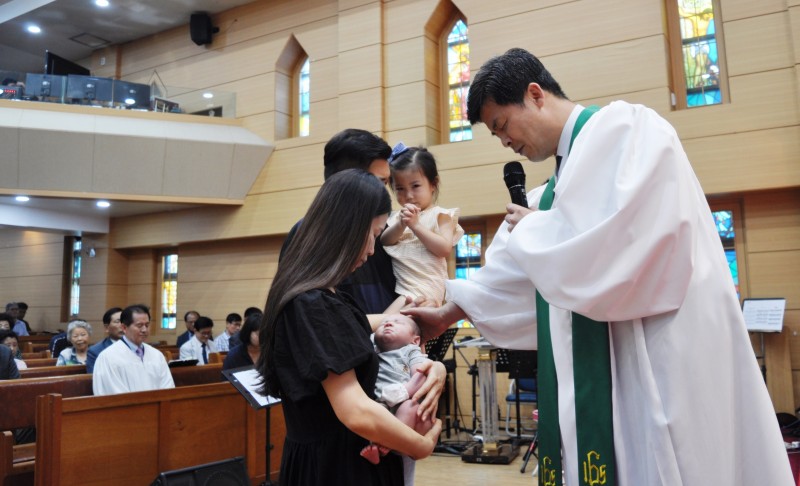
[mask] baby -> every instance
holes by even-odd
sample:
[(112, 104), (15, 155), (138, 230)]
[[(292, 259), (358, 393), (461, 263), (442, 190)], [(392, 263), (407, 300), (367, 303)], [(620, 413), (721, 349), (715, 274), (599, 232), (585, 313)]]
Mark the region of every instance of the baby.
[[(402, 314), (387, 315), (373, 334), (373, 339), (379, 359), (379, 370), (375, 388), (376, 400), (386, 405), (398, 419), (422, 435), (432, 428), (434, 418), (423, 422), (417, 415), (418, 403), (409, 399), (421, 386), (425, 380), (425, 374), (416, 371), (420, 364), (430, 361), (421, 350), (420, 345), (421, 340), (419, 328), (414, 320)], [(388, 453), (388, 449), (376, 444), (371, 444), (362, 450), (361, 455), (374, 464), (378, 463), (381, 455)], [(414, 461), (403, 456), (406, 485), (413, 484)]]

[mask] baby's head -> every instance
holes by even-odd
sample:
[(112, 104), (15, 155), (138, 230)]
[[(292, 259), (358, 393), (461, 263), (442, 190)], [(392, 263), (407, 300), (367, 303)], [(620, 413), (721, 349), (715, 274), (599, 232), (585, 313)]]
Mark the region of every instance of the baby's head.
[(374, 341), (380, 351), (388, 351), (401, 348), (406, 345), (411, 344), (419, 345), (421, 341), (420, 330), (416, 322), (410, 317), (400, 314), (391, 314), (384, 318), (379, 326), (375, 331)]

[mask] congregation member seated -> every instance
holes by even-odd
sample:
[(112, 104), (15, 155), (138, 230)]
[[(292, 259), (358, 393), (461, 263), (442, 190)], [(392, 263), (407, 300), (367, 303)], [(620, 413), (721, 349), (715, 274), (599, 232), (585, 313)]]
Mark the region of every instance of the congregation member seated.
[(19, 313), (18, 314), (18, 320), (24, 323), (29, 334), (32, 334), (32, 330), (29, 323), (25, 319), (26, 314), (29, 307), (26, 302), (18, 302)]
[(184, 321), (187, 331), (184, 333), (178, 336), (176, 344), (178, 348), (179, 348), (188, 341), (189, 341), (194, 334), (195, 330), (195, 324), (196, 320), (201, 316), (197, 311), (192, 310), (185, 313), (184, 317)]
[(12, 330), (12, 326), (14, 321), (11, 315), (6, 313), (0, 313), (0, 331), (5, 330), (9, 331)]
[(217, 349), (213, 339), (212, 329), (214, 324), (212, 319), (201, 315), (194, 323), (195, 332), (192, 338), (180, 347), (180, 360), (198, 359), (198, 365), (203, 365), (208, 364), (208, 355), (211, 353), (216, 353)]
[(10, 302), (6, 304), (6, 313), (10, 315), (13, 319), (12, 330), (17, 333), (18, 336), (27, 336), (29, 335), (27, 327), (23, 321), (19, 320), (19, 304), (16, 302)]
[(133, 305), (124, 309), (121, 314), (121, 321), (125, 329), (124, 335), (100, 354), (96, 360), (93, 372), (93, 395), (106, 395), (160, 389), (174, 388), (174, 382), (165, 357), (162, 353), (145, 342), (149, 335), (150, 317), (149, 308), (143, 305)]
[(50, 355), (53, 357), (58, 357), (62, 351), (70, 345), (66, 332), (62, 331), (54, 335), (53, 336), (50, 341), (48, 347), (50, 351)]
[(18, 369), (27, 369), (27, 365), (21, 358), (21, 353), (18, 342), (18, 338), (15, 332), (8, 330), (0, 330), (0, 343), (10, 349), (15, 362)]
[(226, 328), (220, 335), (215, 338), (215, 345), (218, 352), (228, 352), (232, 347), (238, 343), (236, 336), (242, 324), (242, 317), (237, 313), (230, 313), (226, 318)]
[(262, 318), (262, 314), (258, 313), (251, 313), (245, 320), (245, 322), (239, 332), (239, 343), (230, 350), (223, 363), (223, 369), (230, 369), (251, 366), (258, 360), (260, 352), (259, 337), (259, 331)]
[(79, 365), (86, 364), (90, 338), (92, 331), (91, 325), (82, 320), (73, 320), (68, 324), (67, 333), (67, 337), (72, 346), (64, 349), (58, 356), (56, 366)]
[(122, 326), (120, 318), (122, 309), (118, 307), (113, 307), (105, 312), (102, 319), (107, 337), (101, 341), (91, 346), (88, 351), (86, 363), (87, 373), (92, 373), (96, 359), (100, 353), (112, 344), (121, 338), (124, 333), (124, 327)]

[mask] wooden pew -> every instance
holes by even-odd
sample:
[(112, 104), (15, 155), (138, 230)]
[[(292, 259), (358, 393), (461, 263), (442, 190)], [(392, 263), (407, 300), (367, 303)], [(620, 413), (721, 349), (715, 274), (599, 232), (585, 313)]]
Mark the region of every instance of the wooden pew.
[(27, 378), (54, 376), (75, 375), (82, 374), (86, 374), (86, 365), (70, 365), (68, 366), (44, 366), (31, 368), (20, 370), (21, 378)]
[(48, 358), (41, 358), (23, 359), (29, 368), (34, 368), (48, 366), (55, 366), (57, 362), (57, 358), (52, 358), (46, 357)]
[(176, 387), (191, 386), (196, 385), (216, 383), (223, 380), (222, 367), (222, 363), (216, 363), (200, 366), (189, 366), (174, 368), (170, 369)]
[(36, 398), (40, 395), (56, 392), (66, 397), (86, 396), (92, 394), (92, 382), (90, 374), (51, 377), (27, 378), (0, 382), (0, 403), (7, 404), (0, 415), (0, 431), (3, 431), (0, 440), (0, 485), (5, 484), (5, 478), (12, 476), (31, 475), (34, 470), (34, 460), (35, 444), (14, 445), (14, 439), (11, 430), (21, 428), (33, 427), (35, 423), (35, 410)]
[[(111, 484), (122, 486), (150, 484), (160, 472), (196, 466), (237, 456), (244, 456), (252, 485), (259, 484), (266, 479), (266, 410), (254, 410), (232, 385), (226, 382), (111, 396), (66, 398), (56, 393), (38, 397), (36, 425), (39, 437), (36, 447), (35, 482), (36, 486), (58, 486)], [(270, 454), (272, 478), (277, 476), (285, 431), (281, 406), (271, 409), (271, 442), (274, 446)], [(88, 458), (103, 457), (103, 467), (97, 467)], [(109, 450), (122, 451), (118, 454), (109, 454)]]
[(22, 359), (24, 360), (35, 359), (47, 358), (51, 358), (49, 350), (45, 350), (43, 351), (28, 353), (23, 352), (22, 355)]
[[(0, 403), (9, 404), (0, 415), (0, 432), (20, 428), (33, 427), (35, 423), (36, 397), (50, 393), (57, 393), (66, 398), (92, 395), (92, 374), (80, 374), (37, 377), (33, 378), (27, 377), (16, 380), (0, 381)], [(14, 445), (13, 435), (0, 437), (0, 485), (4, 484), (4, 477), (34, 472), (35, 444)], [(222, 364), (217, 365), (197, 366), (170, 369), (177, 387), (216, 383), (222, 380)], [(78, 368), (76, 366), (57, 368)]]

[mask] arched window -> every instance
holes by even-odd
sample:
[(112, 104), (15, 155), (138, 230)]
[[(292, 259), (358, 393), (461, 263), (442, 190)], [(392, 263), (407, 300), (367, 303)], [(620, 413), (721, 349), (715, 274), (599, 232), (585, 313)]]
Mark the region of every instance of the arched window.
[(306, 58), (299, 70), (297, 77), (298, 87), (298, 125), (297, 129), (298, 136), (308, 136), (310, 132), (309, 130), (310, 124), (310, 60)]
[(275, 138), (280, 140), (310, 135), (310, 57), (297, 40), (294, 35), (289, 35), (287, 42), (276, 63), (275, 76)]
[(462, 19), (458, 19), (453, 25), (447, 36), (446, 48), (447, 70), (448, 119), (449, 141), (454, 142), (472, 140), (472, 129), (467, 117), (467, 98), (470, 82), (469, 53), (468, 28), (466, 24)]
[(718, 0), (667, 0), (668, 32), (672, 69), (674, 105), (678, 109), (717, 104), (727, 101), (727, 83)]

